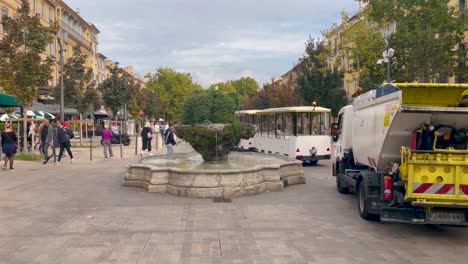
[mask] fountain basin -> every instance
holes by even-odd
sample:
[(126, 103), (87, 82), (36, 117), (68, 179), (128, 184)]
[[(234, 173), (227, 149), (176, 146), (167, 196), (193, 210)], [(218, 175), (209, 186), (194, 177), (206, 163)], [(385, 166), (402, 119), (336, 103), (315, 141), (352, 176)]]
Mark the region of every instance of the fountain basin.
[(286, 185), (304, 184), (305, 180), (301, 162), (280, 156), (255, 153), (240, 153), (234, 152), (229, 155), (229, 163), (207, 163), (203, 161), (200, 155), (196, 153), (184, 154), (178, 154), (170, 156), (154, 156), (144, 159), (138, 163), (129, 166), (123, 185), (144, 188), (149, 192), (166, 193), (179, 196), (202, 198), (212, 198), (216, 197), (233, 198), (254, 195), (269, 191), (282, 191)]

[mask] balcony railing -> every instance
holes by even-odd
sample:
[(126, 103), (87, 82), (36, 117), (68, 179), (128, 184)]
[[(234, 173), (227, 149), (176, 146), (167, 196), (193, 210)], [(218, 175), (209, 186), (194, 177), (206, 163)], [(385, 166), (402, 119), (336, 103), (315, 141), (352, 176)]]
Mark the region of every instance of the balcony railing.
[(66, 31), (69, 35), (71, 35), (76, 39), (81, 42), (88, 47), (90, 47), (92, 46), (90, 41), (87, 41), (84, 37), (84, 36), (79, 33), (71, 27), (62, 21), (61, 22), (60, 24), (62, 29)]

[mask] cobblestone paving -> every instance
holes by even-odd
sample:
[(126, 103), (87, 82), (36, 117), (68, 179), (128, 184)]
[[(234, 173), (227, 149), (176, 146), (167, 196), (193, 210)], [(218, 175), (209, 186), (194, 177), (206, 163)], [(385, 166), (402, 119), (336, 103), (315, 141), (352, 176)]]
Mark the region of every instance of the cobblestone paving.
[(468, 228), (444, 227), (376, 223), (361, 220), (357, 214), (356, 199), (353, 195), (340, 195), (335, 191), (334, 178), (330, 176), (330, 163), (323, 162), (318, 167), (304, 167), (308, 184), (288, 187), (284, 192), (271, 192), (252, 197), (233, 199), (232, 203), (215, 203), (208, 199), (193, 199), (148, 193), (140, 189), (121, 186), (126, 165), (131, 159), (115, 159), (105, 161), (97, 157), (93, 163), (86, 160), (86, 152), (82, 150), (74, 164), (64, 163), (58, 166), (18, 162), (16, 172), (0, 172), (0, 263), (55, 263), (216, 263), (426, 263), (465, 263), (468, 256)]

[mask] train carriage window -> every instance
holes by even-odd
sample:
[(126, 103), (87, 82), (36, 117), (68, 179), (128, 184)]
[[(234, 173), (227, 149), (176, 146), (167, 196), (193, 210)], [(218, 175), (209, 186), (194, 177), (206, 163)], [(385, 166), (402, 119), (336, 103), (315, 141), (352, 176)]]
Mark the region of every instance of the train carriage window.
[(261, 127), (262, 131), (261, 129), (262, 133), (262, 136), (268, 137), (268, 115), (261, 115), (262, 123), (261, 121), (262, 129)]
[(282, 113), (278, 113), (276, 114), (275, 115), (275, 127), (276, 125), (275, 134), (277, 139), (280, 139), (284, 137), (284, 128), (283, 115)]
[(311, 124), (310, 119), (311, 113), (302, 113), (303, 131), (303, 135), (311, 135)]
[(311, 117), (312, 131), (312, 135), (319, 135), (321, 134), (320, 125), (320, 113), (311, 113)]
[(268, 117), (268, 137), (270, 138), (274, 138), (275, 136), (275, 114), (269, 114)]
[(261, 114), (257, 114), (256, 117), (257, 132), (261, 135), (262, 131), (262, 123)]
[(288, 136), (292, 136), (294, 135), (293, 126), (294, 128), (293, 118), (293, 114), (291, 113), (285, 113), (283, 114), (284, 118), (285, 130), (285, 135)]
[(297, 135), (303, 135), (303, 126), (302, 113), (297, 113)]
[(320, 117), (321, 127), (321, 135), (329, 135), (330, 133), (330, 114), (328, 113), (321, 113)]
[(249, 124), (251, 125), (255, 125), (256, 124), (256, 120), (255, 119), (256, 115), (249, 115)]

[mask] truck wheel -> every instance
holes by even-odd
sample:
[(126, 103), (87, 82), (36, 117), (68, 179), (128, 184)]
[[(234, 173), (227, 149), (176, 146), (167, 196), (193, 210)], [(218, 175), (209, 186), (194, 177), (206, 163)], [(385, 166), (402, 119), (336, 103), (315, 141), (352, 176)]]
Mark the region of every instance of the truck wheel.
[(374, 214), (369, 213), (369, 206), (367, 190), (364, 183), (361, 182), (361, 184), (359, 184), (357, 196), (358, 200), (358, 208), (360, 216), (364, 219), (367, 220), (375, 221), (379, 219), (379, 216)]
[(336, 184), (338, 192), (342, 194), (348, 194), (349, 192), (349, 188), (344, 186), (343, 185), (341, 174), (342, 173), (338, 173), (336, 177)]
[(344, 166), (341, 162), (337, 162), (336, 166), (334, 166), (334, 171), (336, 175), (336, 184), (338, 192), (342, 194), (348, 194), (349, 192), (349, 188), (344, 186), (343, 179), (342, 181), (342, 176), (344, 172), (345, 171)]

